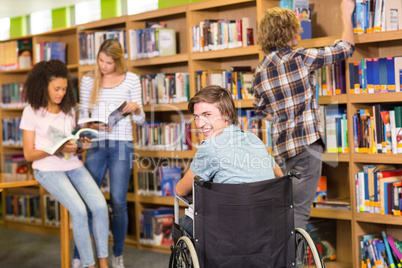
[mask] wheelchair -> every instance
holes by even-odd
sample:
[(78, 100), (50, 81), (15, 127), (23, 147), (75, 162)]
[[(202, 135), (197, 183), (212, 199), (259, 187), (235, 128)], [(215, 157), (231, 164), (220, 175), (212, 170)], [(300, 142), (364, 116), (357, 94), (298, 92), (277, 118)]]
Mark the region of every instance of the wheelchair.
[[(320, 254), (313, 241), (305, 230), (294, 227), (292, 179), (301, 177), (299, 173), (292, 171), (287, 175), (281, 178), (243, 184), (222, 184), (204, 181), (196, 176), (194, 180), (192, 197), (185, 198), (176, 196), (175, 203), (174, 246), (171, 247), (171, 253), (169, 261), (169, 268), (212, 268), (225, 267), (229, 268), (270, 267), (274, 268), (285, 267), (325, 267)], [(179, 200), (181, 200), (193, 209), (193, 238), (179, 225)]]

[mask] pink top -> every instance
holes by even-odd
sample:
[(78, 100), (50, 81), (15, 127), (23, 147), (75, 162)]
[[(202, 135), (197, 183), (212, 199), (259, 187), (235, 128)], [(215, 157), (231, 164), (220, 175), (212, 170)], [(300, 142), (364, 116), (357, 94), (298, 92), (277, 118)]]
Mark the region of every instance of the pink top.
[[(34, 149), (41, 150), (50, 146), (51, 146), (52, 142), (48, 135), (49, 126), (56, 129), (65, 135), (70, 135), (75, 126), (75, 119), (74, 114), (66, 114), (62, 112), (55, 114), (47, 112), (43, 107), (35, 111), (29, 104), (24, 110), (21, 121), (20, 128), (21, 129), (35, 132)], [(32, 165), (33, 169), (37, 169), (41, 171), (67, 171), (75, 169), (83, 165), (80, 159), (74, 154), (70, 154), (69, 158), (62, 157), (54, 155), (50, 156), (34, 161)]]

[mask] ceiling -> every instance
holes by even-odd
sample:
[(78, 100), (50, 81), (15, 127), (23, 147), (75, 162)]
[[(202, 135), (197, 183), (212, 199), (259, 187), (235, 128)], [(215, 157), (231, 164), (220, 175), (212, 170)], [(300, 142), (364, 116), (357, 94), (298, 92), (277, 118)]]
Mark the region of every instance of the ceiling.
[(0, 0), (0, 18), (8, 17), (12, 18), (27, 15), (33, 12), (64, 7), (73, 5), (80, 2), (84, 2), (88, 0)]

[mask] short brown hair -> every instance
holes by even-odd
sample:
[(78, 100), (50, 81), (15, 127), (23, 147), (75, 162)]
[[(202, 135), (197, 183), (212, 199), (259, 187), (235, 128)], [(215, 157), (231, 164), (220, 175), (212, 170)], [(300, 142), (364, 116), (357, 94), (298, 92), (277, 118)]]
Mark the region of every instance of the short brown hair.
[(228, 119), (229, 124), (238, 125), (238, 117), (234, 103), (231, 93), (227, 90), (219, 86), (214, 85), (210, 85), (205, 87), (201, 90), (196, 93), (194, 97), (191, 98), (188, 105), (188, 109), (191, 114), (194, 114), (194, 104), (204, 102), (212, 104), (217, 104), (217, 106), (222, 115), (227, 116), (227, 121)]
[(296, 16), (293, 11), (283, 8), (274, 7), (266, 10), (264, 17), (261, 19), (258, 31), (258, 41), (261, 47), (265, 54), (269, 54), (274, 47), (280, 48), (289, 47), (289, 42), (295, 38), (299, 33), (302, 30), (299, 19)]

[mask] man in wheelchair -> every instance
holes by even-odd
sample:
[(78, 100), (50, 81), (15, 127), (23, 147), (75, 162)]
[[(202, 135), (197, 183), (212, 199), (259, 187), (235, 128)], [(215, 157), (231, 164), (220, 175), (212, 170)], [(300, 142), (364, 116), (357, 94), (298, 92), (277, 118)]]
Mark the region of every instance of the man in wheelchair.
[[(291, 176), (284, 176), (280, 168), (268, 152), (265, 146), (258, 137), (247, 131), (240, 130), (238, 126), (238, 118), (231, 93), (218, 86), (207, 86), (196, 94), (189, 102), (188, 109), (194, 116), (196, 127), (203, 135), (204, 139), (198, 149), (190, 168), (176, 186), (176, 196), (183, 197), (192, 193), (194, 202), (194, 221), (186, 215), (181, 218), (179, 226), (175, 224), (174, 236), (175, 246), (172, 250), (169, 267), (275, 267), (304, 267), (297, 265), (311, 262), (296, 259), (296, 247), (303, 249), (314, 248), (316, 256), (317, 252), (313, 242), (305, 238), (304, 230), (294, 230), (293, 204)], [(176, 198), (175, 205), (175, 222), (178, 217), (178, 202)], [(319, 259), (315, 258), (315, 262), (322, 263)], [(297, 254), (308, 257), (308, 254)]]
[[(232, 96), (230, 92), (218, 86), (211, 85), (204, 88), (195, 94), (195, 96), (189, 101), (188, 108), (189, 112), (194, 116), (196, 127), (202, 134), (204, 139), (198, 149), (189, 169), (184, 176), (178, 183), (176, 187), (176, 192), (178, 196), (186, 196), (192, 192), (193, 178), (197, 176), (205, 181), (212, 181), (216, 183), (223, 183), (240, 184), (261, 181), (283, 176), (282, 171), (273, 158), (268, 153), (267, 149), (261, 140), (257, 136), (250, 132), (242, 130), (238, 127), (239, 122), (238, 117)], [(186, 216), (181, 219), (180, 224), (186, 231), (192, 235), (192, 220)]]

